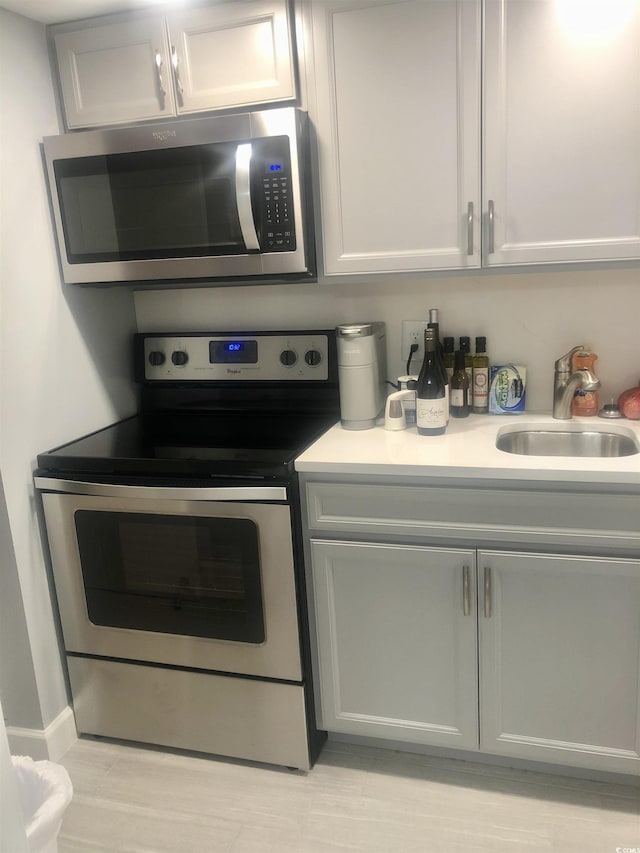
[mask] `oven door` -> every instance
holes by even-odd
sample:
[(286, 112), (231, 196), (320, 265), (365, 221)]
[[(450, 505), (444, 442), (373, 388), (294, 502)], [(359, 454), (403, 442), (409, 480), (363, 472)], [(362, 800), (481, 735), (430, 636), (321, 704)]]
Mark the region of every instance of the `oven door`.
[[(233, 499), (247, 491), (243, 489), (147, 489), (143, 487), (95, 486), (110, 494), (83, 494), (43, 493), (42, 499), (65, 644), (67, 652), (298, 681), (301, 677), (300, 653), (290, 506), (283, 503), (256, 503)], [(254, 495), (284, 489), (251, 489)], [(210, 499), (218, 492), (225, 500)]]

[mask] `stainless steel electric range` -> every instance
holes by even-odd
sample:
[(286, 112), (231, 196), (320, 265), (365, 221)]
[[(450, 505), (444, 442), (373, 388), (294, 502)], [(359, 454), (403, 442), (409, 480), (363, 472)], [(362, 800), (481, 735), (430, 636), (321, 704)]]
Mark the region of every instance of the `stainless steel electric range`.
[(141, 414), (39, 455), (35, 483), (41, 495), (78, 732), (309, 769), (325, 739), (314, 718), (295, 457), (340, 417), (334, 331), (313, 331), (137, 334), (135, 338), (135, 375), (141, 386)]

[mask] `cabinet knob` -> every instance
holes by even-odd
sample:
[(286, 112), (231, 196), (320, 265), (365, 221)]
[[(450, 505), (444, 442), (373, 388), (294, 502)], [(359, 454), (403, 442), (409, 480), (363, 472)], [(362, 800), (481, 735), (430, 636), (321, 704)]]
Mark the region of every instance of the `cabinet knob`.
[(165, 105), (166, 92), (163, 81), (162, 74), (162, 57), (160, 51), (156, 49), (155, 52), (155, 65), (158, 87), (161, 101), (160, 105), (163, 110)]
[(484, 569), (484, 614), (485, 618), (491, 618), (492, 614), (492, 600), (491, 602), (492, 595), (491, 568), (487, 566)]
[(471, 593), (470, 570), (470, 566), (466, 565), (463, 568), (463, 610), (464, 616), (469, 616), (471, 612)]
[(488, 204), (488, 254), (494, 253), (495, 249), (494, 230), (495, 220), (494, 201), (489, 199)]
[(171, 47), (171, 58), (176, 88), (182, 103), (183, 101), (184, 89), (181, 83), (179, 72), (179, 61), (176, 48), (173, 44)]

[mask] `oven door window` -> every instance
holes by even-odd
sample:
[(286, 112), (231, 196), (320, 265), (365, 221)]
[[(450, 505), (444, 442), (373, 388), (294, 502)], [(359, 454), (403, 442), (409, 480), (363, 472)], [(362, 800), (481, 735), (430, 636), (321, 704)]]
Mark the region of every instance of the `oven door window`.
[(80, 510), (74, 514), (89, 619), (93, 624), (191, 636), (212, 638), (260, 644), (265, 638), (257, 525), (252, 520), (241, 518), (220, 518)]
[(246, 253), (237, 210), (235, 182), (235, 163), (236, 143), (219, 143), (139, 152), (84, 157), (56, 161), (54, 165), (67, 254), (69, 263), (85, 263), (242, 254)]

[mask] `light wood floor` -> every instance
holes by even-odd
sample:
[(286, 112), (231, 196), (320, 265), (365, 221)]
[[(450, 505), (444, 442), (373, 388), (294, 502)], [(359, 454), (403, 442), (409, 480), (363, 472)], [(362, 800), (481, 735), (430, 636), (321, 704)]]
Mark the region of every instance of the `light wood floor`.
[(556, 776), (329, 742), (314, 769), (308, 774), (231, 761), (222, 761), (82, 738), (62, 760), (74, 783), (74, 794), (59, 837), (59, 853), (95, 853), (127, 851), (144, 853), (332, 853), (340, 851), (374, 851), (380, 853), (495, 853), (522, 851), (533, 853), (593, 853), (640, 852), (640, 792), (638, 788), (569, 779)]

